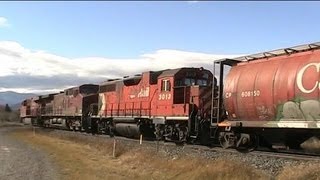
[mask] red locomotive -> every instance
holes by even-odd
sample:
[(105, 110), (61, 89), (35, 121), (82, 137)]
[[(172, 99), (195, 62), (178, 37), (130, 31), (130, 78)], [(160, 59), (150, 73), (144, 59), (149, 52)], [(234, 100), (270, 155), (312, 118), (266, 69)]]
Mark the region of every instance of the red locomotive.
[[(37, 120), (38, 124), (48, 127), (51, 126), (97, 133), (104, 133), (113, 135), (115, 133), (125, 136), (134, 137), (141, 135), (152, 136), (156, 135), (157, 138), (180, 142), (185, 142), (188, 137), (198, 137), (200, 124), (209, 124), (210, 120), (212, 81), (213, 77), (211, 72), (202, 68), (180, 68), (153, 72), (152, 70), (133, 77), (125, 77), (122, 79), (109, 80), (101, 84), (99, 90), (97, 85), (85, 85), (68, 89), (62, 92), (38, 97), (36, 102), (39, 106), (39, 113), (28, 117)], [(29, 106), (22, 103), (22, 110)], [(27, 118), (21, 110), (21, 118)]]
[[(206, 145), (218, 139), (224, 148), (233, 147), (242, 150), (250, 150), (261, 144), (271, 147), (282, 147), (299, 148), (300, 143), (313, 136), (319, 136), (320, 118), (319, 86), (320, 58), (320, 43), (314, 43), (295, 47), (282, 49), (231, 59), (224, 59), (214, 62), (213, 74), (208, 70), (201, 68), (184, 68), (145, 72), (131, 77), (126, 76), (122, 79), (111, 79), (99, 85), (84, 85), (66, 90), (60, 93), (43, 96), (24, 101), (21, 108), (21, 118), (33, 118), (40, 124), (47, 126), (58, 126), (76, 130), (83, 130), (96, 133), (115, 134), (131, 137), (142, 135), (147, 136), (154, 136), (158, 139), (162, 139), (179, 142), (184, 142), (190, 140), (199, 140)], [(38, 114), (25, 113), (32, 107), (37, 110)], [(231, 70), (225, 76), (227, 67)], [(31, 101), (37, 104), (32, 106)]]
[(39, 108), (39, 104), (35, 101), (39, 98), (38, 97), (34, 97), (34, 98), (27, 99), (25, 100), (21, 103), (20, 112), (20, 117), (23, 117), (23, 122), (26, 123), (34, 123), (35, 117), (37, 117), (39, 113), (38, 112)]
[[(29, 100), (25, 100), (22, 104), (20, 114), (23, 122), (28, 118), (32, 120), (33, 124), (36, 124), (47, 127), (59, 127), (68, 129), (81, 130), (82, 128), (82, 120), (85, 114), (89, 112), (90, 104), (95, 103), (98, 101), (97, 95), (93, 96), (92, 95), (98, 93), (99, 86), (91, 84), (85, 84), (78, 87), (71, 88), (61, 92), (60, 93), (45, 95), (33, 98)], [(38, 104), (32, 108), (32, 103)], [(30, 108), (33, 113), (27, 113)], [(25, 109), (27, 110), (25, 114)]]
[(202, 68), (180, 68), (178, 69), (166, 70), (154, 72), (150, 71), (131, 77), (126, 77), (120, 80), (110, 80), (100, 85), (98, 111), (97, 116), (91, 116), (91, 120), (98, 122), (99, 131), (110, 132), (111, 129), (124, 136), (137, 136), (142, 133), (147, 135), (154, 134), (154, 128), (158, 139), (164, 137), (168, 140), (181, 141), (186, 141), (189, 135), (198, 133), (196, 127), (197, 120), (200, 119), (209, 121), (210, 117), (211, 99), (212, 73)]

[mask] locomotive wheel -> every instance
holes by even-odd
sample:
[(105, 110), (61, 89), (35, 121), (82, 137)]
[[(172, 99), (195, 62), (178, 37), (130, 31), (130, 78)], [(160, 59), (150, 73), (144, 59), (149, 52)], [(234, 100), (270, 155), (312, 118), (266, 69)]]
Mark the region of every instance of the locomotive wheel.
[(253, 151), (259, 146), (259, 138), (258, 136), (254, 134), (250, 134), (250, 139), (245, 139), (248, 141), (243, 143), (240, 146), (236, 147), (236, 150), (240, 152), (245, 153)]
[(115, 129), (114, 125), (110, 124), (108, 124), (107, 127), (107, 133), (111, 138), (115, 136)]
[(163, 140), (164, 138), (163, 137), (164, 131), (162, 125), (158, 124), (156, 124), (155, 127), (155, 132), (154, 133), (157, 141)]

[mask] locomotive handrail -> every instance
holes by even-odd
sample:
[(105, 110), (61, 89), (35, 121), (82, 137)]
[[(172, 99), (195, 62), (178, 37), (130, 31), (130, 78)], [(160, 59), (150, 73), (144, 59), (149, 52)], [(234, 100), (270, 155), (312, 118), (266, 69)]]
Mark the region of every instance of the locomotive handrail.
[[(128, 103), (123, 103), (125, 104), (125, 108), (120, 108), (120, 104), (118, 104), (118, 108), (119, 107), (117, 110), (114, 110), (114, 103), (110, 104), (111, 108), (107, 108), (106, 113), (112, 117), (115, 115), (114, 111), (116, 111), (116, 115), (119, 116), (121, 115), (126, 116), (130, 116), (134, 117), (136, 115), (142, 116), (142, 111), (144, 111), (147, 116), (148, 113), (150, 117), (151, 108), (142, 108), (142, 102), (140, 102), (140, 108), (134, 108), (134, 102), (132, 102), (133, 104), (132, 108), (127, 108), (126, 105)], [(129, 112), (129, 114), (126, 112), (130, 111), (132, 113), (130, 114)]]
[(184, 99), (184, 114), (186, 111), (186, 86), (184, 86), (184, 97), (183, 95)]
[(158, 90), (158, 88), (156, 88), (149, 102), (149, 107), (150, 111), (149, 112), (149, 117), (151, 117), (151, 102), (152, 102), (155, 95)]

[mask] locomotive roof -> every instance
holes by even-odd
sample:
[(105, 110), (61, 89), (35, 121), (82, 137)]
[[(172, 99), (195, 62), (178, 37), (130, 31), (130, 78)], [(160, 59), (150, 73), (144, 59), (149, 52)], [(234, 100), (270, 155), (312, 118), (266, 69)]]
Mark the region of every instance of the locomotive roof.
[[(181, 68), (172, 69), (168, 69), (157, 71), (147, 71), (151, 73), (149, 74), (158, 73), (162, 73), (157, 77), (159, 78), (171, 76), (173, 76), (180, 71), (184, 69), (198, 69), (200, 68), (188, 67), (183, 67)], [(126, 80), (142, 79), (140, 78), (142, 78), (141, 74), (137, 74), (139, 75), (131, 76), (124, 76), (124, 78), (120, 79), (121, 78), (115, 79), (110, 79), (101, 83), (100, 85), (104, 85), (117, 83), (118, 82), (122, 82)]]
[(73, 89), (77, 89), (81, 88), (85, 86), (99, 86), (95, 84), (83, 84), (79, 86), (70, 87), (72, 88), (65, 89), (65, 91)]
[(51, 93), (53, 94), (49, 94), (37, 96), (37, 99), (34, 99), (35, 102), (37, 102), (41, 100), (48, 99), (52, 99), (54, 95), (59, 94), (57, 93)]
[(160, 78), (165, 77), (172, 76), (180, 71), (182, 68), (177, 68), (179, 69), (168, 69), (163, 71), (159, 77)]
[(42, 99), (43, 99), (51, 97), (59, 93), (53, 93), (51, 94), (43, 95), (39, 96), (41, 100)]
[(110, 79), (99, 84), (101, 85), (114, 84), (120, 82), (124, 82), (122, 81), (128, 80), (141, 79), (141, 76), (136, 76), (128, 77), (130, 76), (126, 76), (122, 79), (118, 78), (116, 79)]
[[(109, 79), (99, 84), (102, 85), (113, 84), (119, 82), (121, 82), (129, 80), (138, 80), (142, 78), (142, 74), (137, 74), (133, 76), (124, 76), (123, 78)], [(159, 71), (146, 71), (149, 72), (151, 74), (162, 73), (167, 70), (161, 70)]]
[(235, 58), (227, 58), (214, 61), (216, 63), (218, 63), (223, 62), (224, 64), (232, 66), (240, 62), (248, 61), (252, 61), (260, 59), (276, 57), (278, 56), (291, 54), (296, 53), (313, 50), (320, 49), (320, 42), (314, 42), (316, 43), (312, 43), (286, 48), (278, 49), (270, 51), (244, 56), (239, 57)]
[(172, 69), (168, 69), (164, 71), (163, 72), (159, 77), (159, 78), (166, 77), (174, 76), (176, 74), (180, 71), (183, 70), (190, 70), (199, 69), (201, 68), (187, 67), (181, 67), (183, 68)]

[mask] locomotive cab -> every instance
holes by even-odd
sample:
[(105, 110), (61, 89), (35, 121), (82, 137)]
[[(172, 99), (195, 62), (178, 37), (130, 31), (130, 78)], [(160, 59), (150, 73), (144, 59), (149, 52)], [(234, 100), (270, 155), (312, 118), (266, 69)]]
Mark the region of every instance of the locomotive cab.
[[(166, 121), (165, 124), (165, 136), (167, 140), (184, 141), (189, 137), (197, 138), (199, 136), (199, 132), (204, 123), (209, 128), (210, 120), (212, 91), (213, 77), (211, 72), (202, 68), (181, 68), (179, 69), (167, 70), (159, 76), (158, 85), (159, 93), (157, 111), (158, 115), (165, 116)], [(178, 135), (174, 136), (176, 131)]]
[(181, 118), (190, 116), (190, 104), (195, 105), (199, 108), (202, 104), (205, 99), (204, 97), (210, 97), (212, 80), (212, 76), (211, 72), (202, 68), (179, 68), (181, 69), (166, 70), (159, 76), (158, 81), (158, 94), (157, 111), (157, 115), (162, 116), (166, 116), (170, 115)]
[(209, 114), (211, 101), (212, 74), (208, 71), (201, 68), (194, 68), (187, 71), (176, 74), (174, 78), (173, 97), (173, 104), (189, 104), (189, 110), (187, 113), (188, 116), (194, 116), (196, 115), (201, 116), (202, 119), (207, 117)]

